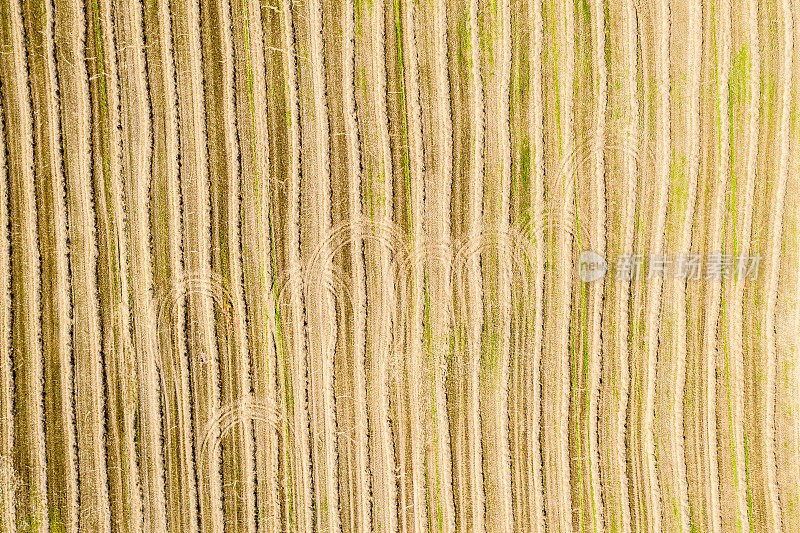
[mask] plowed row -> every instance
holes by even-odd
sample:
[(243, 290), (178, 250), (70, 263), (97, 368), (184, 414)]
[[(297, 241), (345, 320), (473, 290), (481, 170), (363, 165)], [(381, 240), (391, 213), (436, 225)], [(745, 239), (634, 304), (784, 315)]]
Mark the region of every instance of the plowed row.
[[(800, 531), (800, 209), (800, 0), (671, 1), (305, 0), (0, 0), (0, 531), (676, 531)], [(748, 276), (701, 274), (694, 280), (650, 269), (659, 256), (760, 257), (758, 272)], [(579, 256), (588, 249), (607, 259), (609, 270), (597, 281), (581, 281)], [(630, 279), (618, 276), (618, 257), (641, 253), (645, 268)]]

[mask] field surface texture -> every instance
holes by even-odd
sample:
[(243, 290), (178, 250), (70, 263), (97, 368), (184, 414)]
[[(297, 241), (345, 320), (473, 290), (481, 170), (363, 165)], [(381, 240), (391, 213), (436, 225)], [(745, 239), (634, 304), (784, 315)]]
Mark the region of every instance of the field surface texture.
[(0, 0), (0, 532), (106, 532), (427, 531), (800, 532), (800, 0)]

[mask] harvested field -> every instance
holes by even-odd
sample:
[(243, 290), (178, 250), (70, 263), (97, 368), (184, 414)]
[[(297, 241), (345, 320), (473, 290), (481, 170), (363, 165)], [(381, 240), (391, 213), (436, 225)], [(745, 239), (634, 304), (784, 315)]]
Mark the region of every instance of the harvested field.
[(0, 532), (391, 531), (800, 531), (800, 0), (667, 1), (433, 0), (0, 0)]

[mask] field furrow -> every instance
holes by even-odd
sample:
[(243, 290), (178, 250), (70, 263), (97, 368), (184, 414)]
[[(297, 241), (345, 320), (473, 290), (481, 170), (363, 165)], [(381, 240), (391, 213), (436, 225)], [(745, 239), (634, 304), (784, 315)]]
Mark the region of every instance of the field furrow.
[(0, 531), (260, 532), (265, 531), (793, 531), (800, 527), (799, 213), (800, 0), (507, 1), (451, 0), (0, 0)]
[(132, 354), (135, 359), (138, 395), (138, 409), (141, 440), (137, 441), (142, 495), (142, 529), (147, 530), (162, 530), (167, 528), (166, 503), (163, 456), (161, 441), (163, 434), (157, 368), (158, 341), (155, 302), (153, 298), (154, 278), (149, 210), (151, 205), (148, 170), (154, 167), (153, 125), (147, 79), (146, 58), (143, 48), (144, 37), (142, 27), (144, 13), (139, 3), (122, 4), (118, 2), (113, 6), (121, 12), (117, 27), (118, 41), (126, 52), (119, 56), (120, 71), (131, 74), (122, 78), (120, 93), (121, 130), (123, 149), (122, 159), (123, 193), (127, 200), (125, 216), (129, 222), (123, 237), (127, 242), (128, 256), (130, 263), (130, 288), (130, 311), (134, 318), (130, 328)]
[[(2, 268), (1, 282), (3, 291), (2, 296), (1, 318), (2, 336), (0, 376), (0, 396), (3, 420), (8, 421), (2, 426), (0, 456), (2, 462), (0, 474), (2, 481), (0, 497), (2, 505), (0, 520), (5, 531), (16, 532), (16, 489), (19, 481), (13, 463), (12, 456), (14, 445), (14, 427), (12, 423), (14, 406), (12, 344), (10, 267), (10, 242), (8, 228), (8, 196), (7, 183), (8, 179), (6, 158), (5, 125), (4, 120), (0, 132), (0, 167), (3, 173), (0, 185), (0, 245)], [(4, 105), (0, 100), (0, 111)]]
[(67, 208), (69, 225), (70, 262), (73, 321), (73, 347), (75, 386), (75, 408), (79, 485), (79, 528), (88, 528), (97, 531), (111, 531), (111, 513), (109, 497), (106, 450), (106, 405), (97, 275), (96, 215), (92, 196), (92, 163), (91, 158), (92, 122), (89, 80), (86, 65), (86, 14), (82, 5), (58, 5), (55, 10), (55, 23), (56, 45), (63, 55), (63, 68), (59, 68), (62, 132), (64, 154), (76, 154), (65, 167)]

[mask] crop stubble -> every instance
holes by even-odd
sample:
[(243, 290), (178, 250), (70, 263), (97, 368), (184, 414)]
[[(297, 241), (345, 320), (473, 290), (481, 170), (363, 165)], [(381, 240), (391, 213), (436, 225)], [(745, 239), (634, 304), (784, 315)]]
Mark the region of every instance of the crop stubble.
[[(445, 0), (174, 0), (2, 0), (0, 102), (0, 525), (2, 531), (531, 530), (796, 530), (800, 525), (798, 401), (798, 127), (800, 3), (795, 0), (604, 2)], [(670, 274), (616, 279), (618, 254), (710, 254), (760, 255), (758, 277), (681, 279)], [(585, 284), (578, 275), (578, 255), (590, 249), (609, 260), (605, 278)]]

